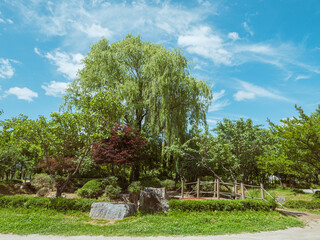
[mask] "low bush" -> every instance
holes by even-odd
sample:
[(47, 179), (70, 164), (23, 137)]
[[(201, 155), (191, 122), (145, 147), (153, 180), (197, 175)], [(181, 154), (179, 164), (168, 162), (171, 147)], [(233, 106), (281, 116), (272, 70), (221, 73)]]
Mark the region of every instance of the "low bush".
[(311, 201), (297, 200), (288, 200), (290, 201), (286, 201), (283, 205), (286, 207), (291, 208), (297, 208), (314, 209), (320, 209), (320, 201), (318, 200)]
[(320, 191), (316, 191), (313, 195), (313, 198), (316, 199), (320, 199)]
[(33, 177), (35, 178), (31, 181), (31, 183), (35, 188), (40, 189), (44, 187), (47, 187), (52, 185), (53, 183), (52, 179), (45, 173), (40, 173), (42, 174), (37, 174)]
[(45, 197), (46, 195), (50, 193), (51, 189), (47, 187), (44, 187), (40, 189), (37, 191), (37, 196), (41, 197)]
[(97, 198), (102, 195), (103, 191), (102, 179), (94, 179), (87, 182), (87, 183), (83, 185), (84, 186), (76, 191), (76, 192), (80, 197), (85, 198)]
[(174, 181), (170, 179), (166, 179), (166, 180), (161, 181), (161, 186), (167, 188), (165, 189), (171, 191), (174, 190), (175, 186), (175, 182)]
[(234, 210), (241, 211), (249, 210), (260, 211), (267, 211), (274, 210), (277, 206), (275, 202), (268, 202), (261, 200), (257, 200), (246, 199), (242, 200), (170, 200), (169, 203), (170, 210), (174, 211), (178, 210), (179, 211), (196, 211), (200, 212), (213, 211), (236, 211)]
[(160, 188), (161, 186), (161, 180), (160, 182), (159, 178), (155, 177), (151, 177), (147, 176), (148, 177), (145, 177), (141, 179), (140, 180), (142, 186), (145, 187), (149, 187)]
[(45, 198), (35, 197), (15, 196), (0, 196), (0, 208), (26, 208), (33, 209), (38, 208), (51, 209), (59, 211), (77, 210), (78, 211), (89, 212), (91, 208), (92, 203), (97, 200), (87, 199), (76, 199), (54, 198)]
[(120, 193), (121, 192), (121, 188), (118, 184), (118, 178), (114, 176), (110, 176), (102, 180), (102, 187), (104, 187), (104, 197), (110, 198), (113, 199), (117, 197)]
[(303, 190), (301, 189), (295, 188), (294, 187), (292, 191), (298, 194), (304, 194)]
[(128, 191), (131, 193), (136, 194), (140, 194), (141, 190), (142, 190), (142, 186), (140, 181), (135, 181), (131, 183), (128, 187)]

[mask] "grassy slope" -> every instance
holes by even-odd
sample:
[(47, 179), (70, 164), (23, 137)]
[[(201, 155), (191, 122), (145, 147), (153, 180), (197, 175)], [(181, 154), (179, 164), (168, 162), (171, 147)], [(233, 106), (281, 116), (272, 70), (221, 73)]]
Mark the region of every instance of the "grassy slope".
[(65, 214), (50, 210), (49, 211), (25, 209), (0, 209), (0, 233), (30, 234), (35, 233), (41, 234), (68, 235), (104, 235), (108, 236), (112, 235), (143, 236), (176, 235), (208, 235), (225, 234), (245, 232), (253, 232), (283, 229), (288, 227), (303, 226), (303, 223), (298, 220), (291, 217), (286, 217), (277, 212), (257, 212), (253, 211), (239, 212), (189, 213), (172, 212), (166, 215), (162, 214), (129, 217), (123, 220), (118, 221), (114, 224), (105, 220), (93, 220), (88, 217), (88, 214), (77, 212), (69, 212)]

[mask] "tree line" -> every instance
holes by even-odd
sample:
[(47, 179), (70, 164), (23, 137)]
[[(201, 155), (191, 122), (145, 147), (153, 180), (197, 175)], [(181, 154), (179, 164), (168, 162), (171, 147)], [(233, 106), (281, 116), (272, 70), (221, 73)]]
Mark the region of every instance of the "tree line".
[(60, 196), (72, 177), (93, 177), (116, 176), (128, 184), (143, 177), (179, 180), (181, 177), (191, 180), (201, 176), (212, 176), (226, 180), (250, 182), (266, 181), (271, 173), (289, 181), (318, 181), (320, 136), (319, 124), (320, 108), (309, 116), (297, 107), (299, 117), (284, 120), (278, 125), (270, 122), (270, 129), (265, 129), (258, 125), (254, 125), (251, 119), (230, 120), (226, 119), (218, 123), (215, 129), (209, 130), (206, 121), (206, 114), (212, 99), (212, 92), (210, 86), (192, 76), (192, 70), (189, 63), (180, 50), (168, 50), (159, 44), (142, 41), (141, 37), (129, 35), (124, 39), (111, 44), (105, 38), (93, 45), (84, 60), (84, 68), (78, 72), (78, 77), (71, 83), (64, 96), (64, 102), (58, 111), (51, 114), (49, 118), (41, 116), (34, 120), (22, 115), (1, 121), (0, 144), (0, 177), (6, 180), (15, 176), (22, 177), (41, 171), (49, 174), (57, 189), (57, 196)]

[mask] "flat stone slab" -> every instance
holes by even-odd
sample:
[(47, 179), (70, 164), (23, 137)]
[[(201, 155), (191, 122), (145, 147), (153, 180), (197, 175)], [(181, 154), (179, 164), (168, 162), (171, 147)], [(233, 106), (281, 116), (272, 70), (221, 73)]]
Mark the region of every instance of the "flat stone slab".
[(303, 192), (306, 193), (312, 194), (317, 191), (320, 191), (320, 189), (302, 189)]
[(90, 216), (92, 218), (102, 218), (112, 220), (118, 220), (130, 216), (136, 212), (135, 205), (133, 204), (118, 203), (102, 202), (96, 202), (91, 205)]

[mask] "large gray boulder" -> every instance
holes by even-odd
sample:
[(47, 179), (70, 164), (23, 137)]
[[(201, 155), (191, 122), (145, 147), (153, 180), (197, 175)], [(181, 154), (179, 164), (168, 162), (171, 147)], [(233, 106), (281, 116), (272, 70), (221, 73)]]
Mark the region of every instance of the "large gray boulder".
[(167, 212), (169, 208), (167, 196), (165, 188), (153, 188), (149, 187), (140, 192), (140, 197), (138, 203), (138, 210), (141, 211), (154, 212), (158, 212), (162, 211), (163, 212)]
[(117, 220), (122, 219), (131, 215), (135, 213), (136, 209), (134, 204), (117, 203), (103, 202), (96, 202), (91, 205), (90, 216), (90, 217), (95, 218), (103, 218), (113, 220)]

